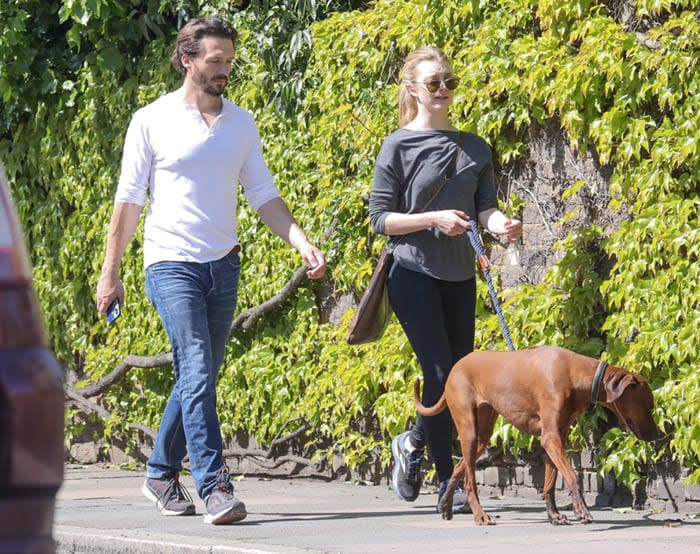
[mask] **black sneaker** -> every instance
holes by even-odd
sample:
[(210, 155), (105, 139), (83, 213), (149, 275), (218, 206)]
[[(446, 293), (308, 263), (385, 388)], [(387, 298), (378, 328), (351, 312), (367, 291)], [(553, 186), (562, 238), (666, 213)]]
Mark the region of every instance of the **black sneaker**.
[(217, 481), (214, 489), (205, 499), (207, 514), (204, 519), (205, 523), (209, 523), (217, 525), (229, 524), (238, 521), (243, 520), (247, 515), (245, 504), (234, 496), (234, 488), (230, 481), (228, 470), (225, 465), (217, 474)]
[(190, 495), (186, 489), (179, 481), (179, 476), (177, 473), (171, 478), (159, 479), (147, 477), (142, 487), (142, 493), (150, 500), (155, 503), (161, 514), (166, 516), (189, 515), (196, 514), (195, 506)]
[(421, 470), (421, 465), (423, 461), (423, 454), (422, 450), (416, 449), (409, 452), (405, 447), (405, 441), (411, 431), (407, 431), (395, 437), (392, 441), (392, 450), (394, 461), (394, 467), (392, 473), (392, 487), (398, 496), (405, 501), (413, 501), (418, 497), (422, 483)]
[[(453, 513), (471, 514), (471, 509), (467, 501), (466, 495), (463, 487), (460, 483), (455, 490), (453, 496)], [(449, 480), (445, 480), (440, 485), (438, 493), (438, 498), (436, 506), (436, 512), (441, 513), (441, 503), (443, 495), (447, 487)]]

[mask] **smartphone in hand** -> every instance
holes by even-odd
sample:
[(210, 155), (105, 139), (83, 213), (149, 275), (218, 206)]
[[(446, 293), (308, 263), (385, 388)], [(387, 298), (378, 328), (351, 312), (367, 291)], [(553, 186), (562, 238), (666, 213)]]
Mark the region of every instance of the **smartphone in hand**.
[(121, 314), (120, 303), (118, 298), (115, 298), (109, 306), (106, 315), (108, 324), (112, 324)]

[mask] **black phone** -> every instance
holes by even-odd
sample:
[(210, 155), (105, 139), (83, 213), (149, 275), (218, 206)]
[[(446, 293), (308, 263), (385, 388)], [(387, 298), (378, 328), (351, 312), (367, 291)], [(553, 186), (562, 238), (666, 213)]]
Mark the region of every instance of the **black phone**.
[(118, 298), (115, 298), (109, 306), (106, 315), (108, 324), (112, 324), (121, 314), (120, 303)]

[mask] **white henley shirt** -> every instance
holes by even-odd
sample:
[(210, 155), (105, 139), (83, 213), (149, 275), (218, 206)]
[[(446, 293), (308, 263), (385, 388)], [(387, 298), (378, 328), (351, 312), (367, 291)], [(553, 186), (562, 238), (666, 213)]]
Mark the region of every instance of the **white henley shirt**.
[(163, 96), (135, 113), (126, 133), (120, 176), (115, 202), (132, 203), (145, 206), (147, 194), (150, 198), (145, 221), (144, 244), (144, 263), (146, 267), (160, 261), (193, 261), (202, 263), (222, 258), (237, 244), (237, 188), (240, 181), (249, 204), (255, 210), (280, 195), (263, 158), (260, 137), (254, 120), (250, 113), (222, 97), (222, 111), (210, 126), (206, 124), (197, 107), (184, 103), (184, 88)]

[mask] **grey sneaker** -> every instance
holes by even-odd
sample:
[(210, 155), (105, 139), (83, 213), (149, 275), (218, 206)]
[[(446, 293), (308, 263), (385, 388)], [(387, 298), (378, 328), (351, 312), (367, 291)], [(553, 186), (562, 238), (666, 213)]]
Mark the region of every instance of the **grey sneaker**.
[(179, 475), (176, 473), (173, 477), (164, 479), (146, 478), (142, 488), (142, 493), (150, 500), (155, 503), (161, 514), (166, 516), (187, 515), (196, 514), (195, 506), (190, 495), (186, 489), (179, 481)]
[(407, 431), (395, 437), (392, 441), (392, 450), (394, 461), (394, 467), (392, 473), (392, 488), (401, 499), (405, 501), (413, 501), (418, 497), (422, 482), (421, 469), (421, 465), (423, 461), (423, 454), (422, 450), (416, 449), (409, 452), (405, 447), (405, 441), (411, 431)]
[[(453, 496), (453, 513), (459, 513), (468, 514), (472, 513), (466, 497), (464, 489), (462, 485), (458, 485)], [(443, 495), (447, 487), (449, 480), (445, 480), (440, 485), (438, 493), (438, 498), (436, 506), (436, 512), (441, 513), (441, 503)]]
[(247, 515), (245, 504), (234, 496), (234, 488), (230, 481), (228, 470), (225, 465), (217, 474), (217, 481), (214, 489), (205, 499), (207, 514), (204, 519), (205, 523), (209, 523), (217, 525), (229, 524), (238, 521), (243, 520)]

